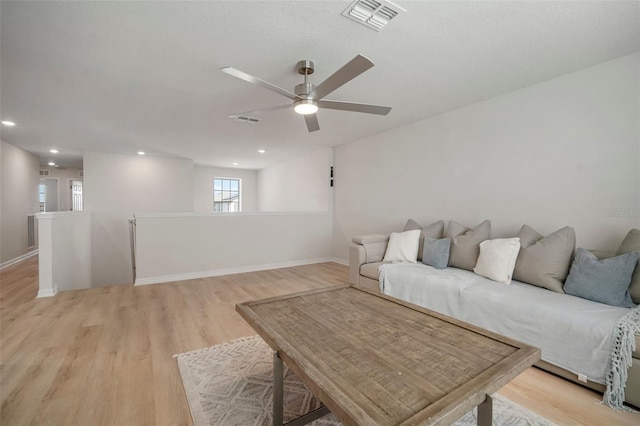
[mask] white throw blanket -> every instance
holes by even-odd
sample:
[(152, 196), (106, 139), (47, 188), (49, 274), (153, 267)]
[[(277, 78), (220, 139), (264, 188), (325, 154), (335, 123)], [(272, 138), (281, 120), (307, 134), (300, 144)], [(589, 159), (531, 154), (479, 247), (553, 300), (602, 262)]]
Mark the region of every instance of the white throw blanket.
[(605, 403), (615, 408), (622, 408), (627, 370), (635, 344), (634, 335), (640, 327), (640, 309), (619, 308), (564, 294), (557, 293), (513, 280), (511, 285), (500, 284), (465, 270), (450, 268), (440, 270), (421, 264), (383, 264), (380, 268), (380, 289), (382, 293), (473, 324), (489, 330), (540, 348), (543, 360), (578, 375), (583, 375), (594, 382), (606, 385)]

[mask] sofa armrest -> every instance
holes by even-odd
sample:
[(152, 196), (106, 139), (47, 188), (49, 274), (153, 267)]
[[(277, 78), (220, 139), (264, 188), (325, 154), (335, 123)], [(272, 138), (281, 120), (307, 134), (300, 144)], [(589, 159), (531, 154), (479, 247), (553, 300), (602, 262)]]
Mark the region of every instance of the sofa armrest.
[(360, 266), (366, 263), (378, 262), (383, 259), (389, 239), (389, 235), (374, 234), (369, 235), (352, 237), (352, 243), (349, 252), (349, 282), (353, 284), (359, 284), (360, 276)]

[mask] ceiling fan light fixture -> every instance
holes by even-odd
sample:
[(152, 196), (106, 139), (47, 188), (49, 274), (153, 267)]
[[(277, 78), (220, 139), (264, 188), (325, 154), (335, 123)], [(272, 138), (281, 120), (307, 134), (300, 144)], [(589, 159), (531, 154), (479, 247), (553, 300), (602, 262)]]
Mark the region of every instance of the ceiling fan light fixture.
[(301, 99), (303, 100), (296, 101), (294, 105), (294, 111), (299, 114), (305, 115), (309, 114), (313, 114), (318, 111), (318, 107), (317, 103), (313, 100), (309, 99)]

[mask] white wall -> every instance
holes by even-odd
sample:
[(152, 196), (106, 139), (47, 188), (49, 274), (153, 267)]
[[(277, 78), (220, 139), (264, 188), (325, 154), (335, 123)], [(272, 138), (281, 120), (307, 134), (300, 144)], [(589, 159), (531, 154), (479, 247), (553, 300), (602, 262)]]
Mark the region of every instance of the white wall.
[(224, 214), (136, 215), (136, 259), (137, 271), (136, 284), (146, 284), (284, 267), (330, 260), (332, 244), (331, 237), (331, 214), (327, 212), (309, 213), (236, 213)]
[(39, 164), (38, 158), (15, 146), (0, 140), (0, 188), (0, 264), (6, 264), (32, 251), (27, 248), (27, 215), (39, 212), (38, 196)]
[(47, 297), (55, 295), (58, 291), (77, 290), (91, 287), (91, 217), (89, 212), (57, 212), (55, 213), (41, 213), (37, 215), (39, 226), (39, 286), (38, 297)]
[(226, 168), (217, 168), (201, 166), (195, 166), (194, 171), (194, 193), (193, 210), (196, 212), (213, 212), (213, 182), (214, 178), (218, 177), (237, 178), (241, 179), (241, 200), (243, 212), (253, 212), (257, 211), (257, 172), (254, 170), (249, 170)]
[(492, 220), (494, 237), (514, 235), (525, 222), (545, 235), (567, 224), (576, 228), (578, 247), (615, 249), (631, 227), (639, 227), (640, 192), (640, 117), (640, 58), (636, 53), (473, 105), (436, 116), (384, 133), (337, 147), (334, 151), (334, 163), (338, 172), (335, 189), (334, 232), (334, 256), (346, 260), (351, 237), (359, 234), (400, 230), (407, 218), (413, 218), (426, 225), (438, 219), (455, 220), (466, 225), (475, 225), (487, 218)]
[(329, 179), (333, 156), (332, 149), (328, 148), (311, 153), (287, 162), (262, 169), (258, 173), (258, 211), (329, 211), (331, 205)]
[(40, 166), (40, 170), (49, 170), (49, 178), (57, 178), (59, 181), (59, 211), (71, 211), (71, 190), (70, 188), (72, 180), (78, 180), (82, 181), (84, 179), (78, 175), (83, 170), (75, 168), (63, 168), (47, 166)]
[(92, 212), (92, 286), (133, 283), (128, 222), (135, 212), (187, 212), (193, 209), (193, 162), (189, 160), (144, 156), (112, 154), (97, 152), (85, 152), (83, 165), (84, 169), (84, 209)]

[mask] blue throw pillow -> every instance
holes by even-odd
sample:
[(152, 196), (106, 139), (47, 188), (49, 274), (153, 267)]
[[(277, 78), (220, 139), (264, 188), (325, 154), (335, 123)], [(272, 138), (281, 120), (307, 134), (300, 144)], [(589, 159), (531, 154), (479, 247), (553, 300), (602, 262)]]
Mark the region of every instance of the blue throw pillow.
[(637, 252), (628, 253), (611, 258), (600, 260), (594, 255), (586, 250), (580, 248), (572, 265), (564, 286), (565, 293), (598, 302), (614, 306), (627, 307), (635, 307), (629, 292), (631, 278), (640, 256)]
[(443, 269), (447, 267), (449, 258), (451, 240), (447, 238), (437, 239), (425, 237), (424, 242), (423, 255), (422, 262), (437, 269)]

